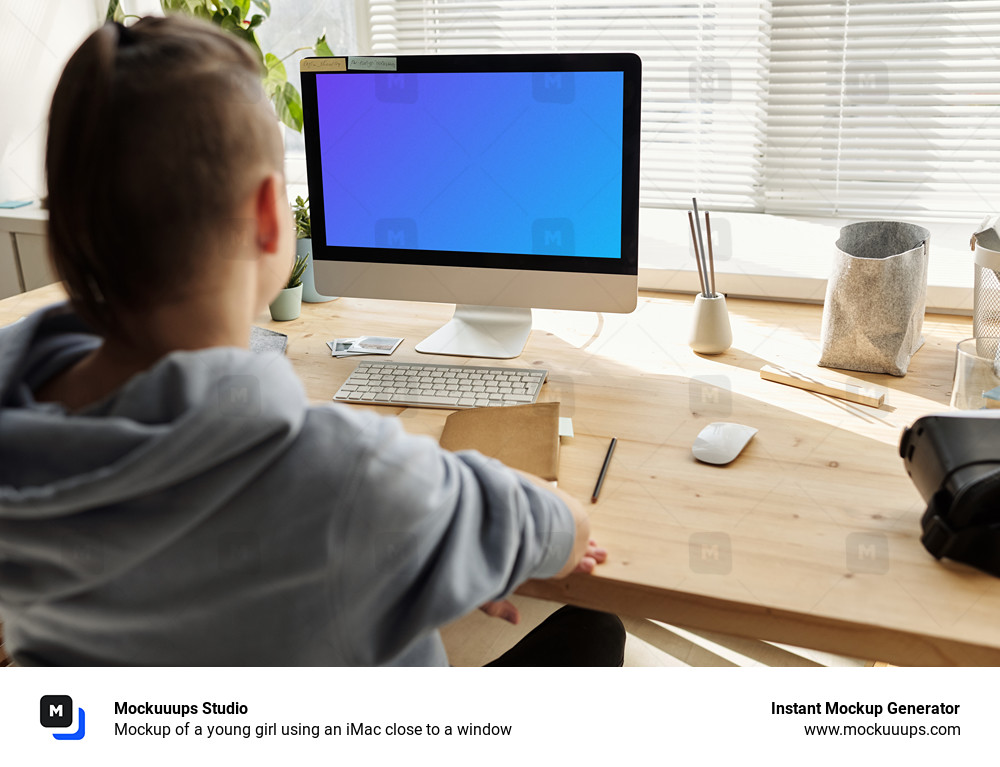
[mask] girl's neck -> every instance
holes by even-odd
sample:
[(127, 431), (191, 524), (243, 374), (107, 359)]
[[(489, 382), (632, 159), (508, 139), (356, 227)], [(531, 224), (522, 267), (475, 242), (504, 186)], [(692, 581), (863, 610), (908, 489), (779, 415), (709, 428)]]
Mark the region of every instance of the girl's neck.
[(107, 336), (99, 347), (69, 367), (59, 372), (37, 389), (34, 394), (36, 401), (59, 403), (73, 412), (101, 400), (118, 389), (133, 376), (148, 369), (170, 352), (187, 351), (223, 346), (247, 348), (252, 317), (248, 303), (231, 295), (210, 295), (200, 298), (195, 295), (184, 301), (166, 304), (144, 314), (122, 317), (120, 321), (120, 332)]

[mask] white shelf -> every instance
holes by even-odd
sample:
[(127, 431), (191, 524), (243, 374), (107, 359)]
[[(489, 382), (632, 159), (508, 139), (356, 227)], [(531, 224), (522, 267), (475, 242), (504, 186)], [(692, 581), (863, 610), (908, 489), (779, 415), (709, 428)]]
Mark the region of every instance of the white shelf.
[[(845, 219), (803, 219), (752, 213), (713, 213), (712, 218), (715, 245), (717, 289), (731, 296), (817, 303), (823, 302), (839, 229), (852, 221)], [(698, 293), (699, 288), (685, 211), (644, 207), (640, 212), (640, 288), (674, 292)], [(968, 243), (976, 224), (969, 222), (915, 222), (931, 230), (927, 307), (929, 312), (971, 314), (973, 302), (973, 255)], [(0, 236), (11, 232), (43, 236), (48, 213), (35, 204), (15, 210), (0, 210)], [(289, 185), (289, 199), (309, 193), (305, 184)]]

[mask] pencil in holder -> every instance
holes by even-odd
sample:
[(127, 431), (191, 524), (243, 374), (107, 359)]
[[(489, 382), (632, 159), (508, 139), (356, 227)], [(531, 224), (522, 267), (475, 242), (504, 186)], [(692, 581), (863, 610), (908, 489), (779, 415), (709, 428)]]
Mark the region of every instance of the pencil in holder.
[(723, 353), (732, 346), (732, 332), (725, 297), (720, 292), (710, 297), (700, 293), (695, 297), (693, 321), (689, 345), (697, 353), (710, 355)]

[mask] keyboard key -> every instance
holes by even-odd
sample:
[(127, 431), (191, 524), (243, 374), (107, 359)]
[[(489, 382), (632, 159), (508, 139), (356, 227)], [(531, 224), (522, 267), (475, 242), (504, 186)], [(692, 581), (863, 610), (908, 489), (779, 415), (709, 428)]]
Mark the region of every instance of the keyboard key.
[(418, 405), (424, 405), (449, 406), (454, 407), (454, 400), (446, 396), (420, 395), (412, 398), (408, 397), (403, 400), (409, 404)]

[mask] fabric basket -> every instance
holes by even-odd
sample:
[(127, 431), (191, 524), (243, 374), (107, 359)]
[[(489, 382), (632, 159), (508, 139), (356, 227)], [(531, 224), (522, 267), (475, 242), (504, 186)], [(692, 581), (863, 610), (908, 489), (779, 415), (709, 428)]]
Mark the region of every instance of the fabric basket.
[(924, 341), (921, 335), (926, 299), (929, 233), (925, 228), (907, 223), (890, 221), (871, 221), (852, 224), (841, 229), (825, 299), (821, 337), (821, 366), (897, 376), (905, 375), (911, 358)]

